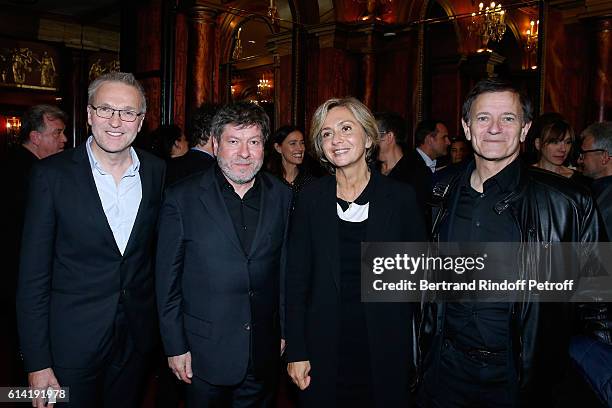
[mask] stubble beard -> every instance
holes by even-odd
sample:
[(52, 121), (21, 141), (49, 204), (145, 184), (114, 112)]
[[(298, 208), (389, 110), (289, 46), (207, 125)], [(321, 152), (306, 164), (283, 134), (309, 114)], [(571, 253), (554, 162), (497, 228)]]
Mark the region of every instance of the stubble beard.
[(258, 163), (255, 163), (255, 165), (250, 172), (241, 175), (233, 173), (231, 167), (230, 163), (218, 155), (217, 157), (218, 164), (223, 173), (228, 179), (237, 184), (245, 184), (249, 183), (254, 179), (256, 175), (260, 170), (263, 164), (263, 161), (259, 161)]

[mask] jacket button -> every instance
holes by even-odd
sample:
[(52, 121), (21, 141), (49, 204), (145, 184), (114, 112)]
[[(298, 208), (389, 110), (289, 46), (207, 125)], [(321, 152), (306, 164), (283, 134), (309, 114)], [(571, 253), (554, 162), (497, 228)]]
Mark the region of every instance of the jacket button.
[(245, 323), (244, 325), (244, 329), (247, 331), (250, 331), (251, 329), (251, 327), (249, 323)]
[(252, 290), (248, 290), (250, 291), (248, 293), (250, 297), (253, 297), (255, 294), (256, 293)]

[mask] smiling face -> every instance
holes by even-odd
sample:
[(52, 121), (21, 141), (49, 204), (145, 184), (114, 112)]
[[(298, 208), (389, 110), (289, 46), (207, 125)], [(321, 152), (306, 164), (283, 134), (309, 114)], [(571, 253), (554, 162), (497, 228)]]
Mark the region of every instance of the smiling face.
[(340, 169), (352, 167), (356, 165), (367, 165), (366, 160), (366, 150), (372, 146), (372, 142), (349, 109), (340, 106), (332, 108), (328, 113), (325, 119), (320, 133), (322, 138), (323, 150), (325, 157), (333, 166)]
[(248, 183), (252, 181), (257, 173), (262, 167), (264, 155), (264, 145), (262, 132), (259, 125), (255, 125), (244, 127), (229, 124), (224, 127), (218, 144), (214, 143), (214, 149), (218, 164), (227, 179), (235, 188)]
[(282, 161), (283, 165), (289, 164), (290, 165), (299, 165), (303, 163), (305, 149), (304, 136), (300, 131), (293, 131), (287, 135), (281, 144), (275, 143), (274, 146), (275, 150), (282, 156)]
[[(119, 116), (119, 112), (115, 112), (110, 119), (106, 119), (99, 117), (91, 106), (88, 106), (88, 121), (93, 135), (94, 141), (91, 148), (110, 154), (119, 154), (126, 152), (136, 137), (142, 126), (144, 115), (138, 116), (134, 122), (122, 121)], [(131, 111), (139, 113), (142, 105), (139, 92), (136, 88), (120, 82), (105, 82), (98, 89), (91, 104), (96, 107), (106, 107), (118, 110)]]
[(522, 112), (519, 95), (509, 91), (502, 92), (487, 92), (479, 95), (472, 104), (469, 116), (469, 124), (462, 120), (462, 125), (467, 139), (471, 141), (477, 162), (481, 160), (503, 162), (509, 163), (518, 156), (520, 143), (524, 141), (531, 123), (523, 123)]
[(571, 150), (572, 142), (571, 136), (567, 133), (559, 140), (549, 142), (542, 145), (539, 138), (536, 141), (536, 147), (540, 153), (540, 160), (556, 166), (562, 166), (565, 162)]

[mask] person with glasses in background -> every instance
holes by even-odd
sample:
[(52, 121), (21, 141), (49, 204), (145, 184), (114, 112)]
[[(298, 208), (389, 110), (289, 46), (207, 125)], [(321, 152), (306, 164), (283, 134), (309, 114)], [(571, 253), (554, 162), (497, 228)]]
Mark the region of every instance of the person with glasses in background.
[[(165, 166), (163, 161), (146, 152), (134, 149), (131, 145), (142, 126), (146, 109), (146, 101), (142, 85), (129, 73), (112, 72), (98, 77), (89, 85), (87, 115), (92, 134), (82, 145), (37, 163), (32, 170), (23, 234), (23, 241), (17, 295), (17, 316), (21, 348), (30, 386), (34, 389), (69, 387), (69, 402), (60, 406), (75, 407), (109, 406), (117, 407), (139, 407), (146, 376), (145, 365), (158, 337), (153, 282), (153, 243), (158, 211), (161, 202)], [(48, 406), (42, 397), (32, 403), (37, 407)]]
[[(612, 304), (603, 302), (584, 303), (579, 306), (580, 316), (583, 323), (583, 330), (582, 335), (573, 338), (570, 347), (570, 354), (579, 372), (591, 387), (600, 400), (608, 406), (612, 405), (612, 342), (612, 319), (610, 315)], [(585, 176), (594, 179), (591, 187), (598, 209), (602, 217), (608, 240), (612, 234), (612, 121), (591, 124), (582, 132), (581, 137), (582, 142), (578, 162), (582, 169)]]

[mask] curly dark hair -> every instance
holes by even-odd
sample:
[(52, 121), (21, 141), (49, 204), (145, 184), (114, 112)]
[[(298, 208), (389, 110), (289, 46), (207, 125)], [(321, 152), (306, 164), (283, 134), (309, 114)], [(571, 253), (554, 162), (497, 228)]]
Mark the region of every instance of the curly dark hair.
[(234, 125), (242, 128), (257, 125), (260, 127), (264, 144), (270, 136), (270, 120), (264, 109), (258, 105), (251, 102), (241, 101), (226, 105), (219, 109), (213, 119), (211, 126), (211, 133), (217, 143), (219, 142), (224, 129), (226, 125)]

